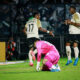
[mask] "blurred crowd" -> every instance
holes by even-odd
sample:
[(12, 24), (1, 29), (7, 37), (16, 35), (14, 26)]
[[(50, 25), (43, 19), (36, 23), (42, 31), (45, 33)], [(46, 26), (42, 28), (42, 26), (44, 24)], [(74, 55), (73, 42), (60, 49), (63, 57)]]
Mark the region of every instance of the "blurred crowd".
[[(64, 26), (64, 20), (69, 19), (70, 19), (71, 15), (69, 13), (69, 6), (71, 5), (75, 5), (77, 9), (78, 12), (80, 12), (80, 8), (78, 2), (79, 4), (80, 0), (53, 0), (51, 1), (52, 3), (49, 2), (49, 0), (42, 0), (42, 1), (40, 0), (40, 2), (36, 0), (12, 0), (12, 2), (9, 6), (9, 4), (1, 4), (0, 7), (0, 34), (7, 35), (15, 35), (13, 34), (19, 35), (19, 34), (22, 30), (24, 28), (25, 24), (27, 21), (32, 15), (34, 11), (39, 11), (41, 16), (42, 27), (48, 30), (53, 30), (54, 32), (54, 34), (58, 35), (66, 33), (64, 34), (68, 34), (68, 28), (65, 24)], [(69, 3), (78, 3), (76, 4), (67, 4)], [(61, 4), (61, 3), (65, 3), (66, 4)], [(32, 4), (32, 2), (34, 3), (36, 4)], [(3, 0), (4, 2), (6, 1), (4, 0)], [(54, 4), (55, 3), (57, 4)]]
[[(52, 1), (48, 0), (3, 0), (1, 1), (0, 2), (0, 39), (2, 35), (6, 36), (4, 38), (8, 37), (9, 36), (7, 43), (7, 60), (14, 60), (18, 59), (18, 55), (20, 52), (23, 53), (21, 52), (25, 52), (27, 53), (26, 47), (27, 48), (25, 43), (21, 43), (19, 42), (23, 39), (21, 37), (25, 38), (25, 35), (22, 35), (22, 32), (24, 28), (26, 23), (31, 16), (32, 18), (33, 12), (37, 11), (40, 12), (40, 16), (41, 16), (40, 20), (41, 20), (42, 27), (48, 30), (54, 31), (52, 32), (56, 35), (64, 35), (68, 34), (68, 26), (64, 24), (64, 22), (66, 19), (70, 19), (71, 18), (71, 14), (69, 12), (69, 8), (71, 5), (75, 5), (78, 12), (80, 13), (80, 0), (50, 0)], [(21, 46), (21, 49), (24, 47), (26, 48), (20, 51), (20, 48), (17, 48), (17, 46)], [(26, 39), (22, 40), (25, 42), (26, 42)], [(14, 38), (14, 40), (12, 36), (16, 36)], [(19, 43), (21, 45), (18, 45), (18, 41)]]
[(80, 0), (3, 0), (0, 2), (5, 3), (9, 3), (13, 2), (17, 4), (19, 3), (23, 4), (30, 3), (40, 3), (44, 4), (51, 3), (80, 3)]

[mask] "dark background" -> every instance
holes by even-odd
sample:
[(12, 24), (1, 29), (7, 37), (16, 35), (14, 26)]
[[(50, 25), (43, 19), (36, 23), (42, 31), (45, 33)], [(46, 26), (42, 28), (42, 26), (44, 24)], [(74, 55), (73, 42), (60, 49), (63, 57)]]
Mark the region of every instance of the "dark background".
[[(6, 44), (11, 36), (12, 37), (13, 37), (15, 42), (17, 43), (17, 51), (19, 54), (19, 58), (23, 59), (26, 58), (26, 54), (28, 53), (28, 48), (26, 40), (26, 37), (23, 32), (22, 32), (27, 21), (32, 15), (34, 11), (39, 11), (41, 15), (41, 19), (40, 19), (42, 23), (42, 27), (48, 30), (52, 30), (55, 35), (55, 37), (54, 38), (45, 33), (40, 32), (41, 37), (42, 35), (41, 39), (44, 40), (48, 41), (52, 43), (56, 46), (59, 51), (61, 56), (66, 56), (65, 51), (65, 40), (66, 36), (68, 33), (68, 25), (67, 27), (64, 23), (64, 20), (72, 18), (71, 17), (71, 15), (69, 13), (69, 6), (74, 5), (76, 6), (78, 12), (80, 13), (80, 0), (4, 0), (0, 1), (0, 41), (6, 41)], [(73, 56), (75, 55), (73, 54), (72, 54)]]

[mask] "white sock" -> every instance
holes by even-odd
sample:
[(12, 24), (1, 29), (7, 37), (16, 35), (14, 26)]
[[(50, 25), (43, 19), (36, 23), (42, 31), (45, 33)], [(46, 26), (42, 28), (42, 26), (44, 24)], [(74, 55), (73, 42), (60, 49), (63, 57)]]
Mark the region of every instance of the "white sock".
[(70, 46), (66, 46), (66, 53), (69, 61), (70, 59), (71, 61), (71, 50)]
[(28, 55), (29, 57), (29, 62), (33, 63), (31, 53), (32, 50), (30, 50)]
[(59, 66), (56, 67), (54, 64), (50, 69), (50, 70), (53, 69), (57, 69), (61, 71)]
[(56, 69), (59, 69), (61, 71), (60, 67), (57, 63), (56, 65)]
[(78, 58), (79, 55), (79, 51), (78, 47), (74, 47), (74, 49), (75, 59)]
[(51, 65), (53, 66), (49, 69), (51, 70), (52, 69), (56, 69), (56, 66), (55, 65)]

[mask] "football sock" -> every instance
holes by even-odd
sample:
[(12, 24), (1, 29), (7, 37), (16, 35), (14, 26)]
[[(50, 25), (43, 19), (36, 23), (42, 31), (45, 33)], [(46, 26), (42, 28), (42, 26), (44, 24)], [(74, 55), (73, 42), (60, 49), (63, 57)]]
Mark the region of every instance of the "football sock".
[(69, 61), (70, 59), (71, 61), (71, 50), (70, 46), (66, 46), (66, 53)]

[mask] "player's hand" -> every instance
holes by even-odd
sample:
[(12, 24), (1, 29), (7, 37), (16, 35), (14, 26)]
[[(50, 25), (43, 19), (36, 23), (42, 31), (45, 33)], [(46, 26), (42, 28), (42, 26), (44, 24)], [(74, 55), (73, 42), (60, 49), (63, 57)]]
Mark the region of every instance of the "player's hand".
[(54, 37), (54, 35), (52, 31), (50, 31), (49, 34)]
[(67, 25), (67, 20), (65, 20), (64, 23), (65, 24)]
[(71, 24), (71, 20), (67, 19), (69, 20), (65, 20), (64, 24), (65, 22), (66, 26), (67, 24)]
[(30, 53), (32, 57), (32, 58), (35, 62), (36, 58), (35, 55), (33, 51), (30, 52), (32, 53)]
[(40, 71), (40, 67), (36, 67), (36, 71)]
[(71, 24), (71, 20), (67, 20), (67, 24)]

